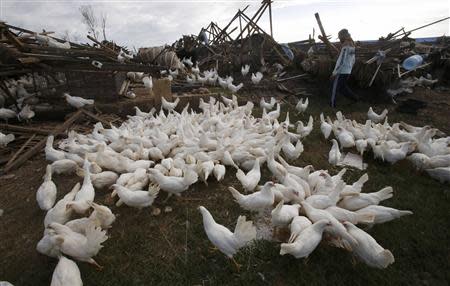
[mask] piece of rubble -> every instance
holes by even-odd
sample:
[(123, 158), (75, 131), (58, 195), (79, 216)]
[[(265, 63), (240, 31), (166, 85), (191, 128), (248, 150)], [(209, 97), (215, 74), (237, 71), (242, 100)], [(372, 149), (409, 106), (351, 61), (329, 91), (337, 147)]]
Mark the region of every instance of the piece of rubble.
[(154, 208), (151, 213), (152, 216), (157, 216), (161, 214), (161, 209), (159, 208)]
[(168, 206), (166, 206), (164, 210), (165, 213), (169, 213), (173, 211), (172, 207)]

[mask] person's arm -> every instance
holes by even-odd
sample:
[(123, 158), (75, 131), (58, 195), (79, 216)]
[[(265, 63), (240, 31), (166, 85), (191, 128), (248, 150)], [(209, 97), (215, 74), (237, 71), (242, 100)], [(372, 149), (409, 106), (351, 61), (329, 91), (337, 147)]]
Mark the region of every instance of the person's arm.
[(344, 47), (342, 48), (336, 63), (335, 67), (333, 71), (332, 76), (336, 76), (340, 71), (342, 67), (344, 62), (347, 60), (348, 54), (348, 48), (346, 47)]

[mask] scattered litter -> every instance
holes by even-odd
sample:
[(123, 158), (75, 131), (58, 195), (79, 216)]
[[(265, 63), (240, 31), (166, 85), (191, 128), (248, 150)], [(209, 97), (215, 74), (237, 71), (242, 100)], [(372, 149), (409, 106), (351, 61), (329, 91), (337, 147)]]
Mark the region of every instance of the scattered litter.
[(154, 208), (151, 213), (152, 216), (157, 216), (161, 214), (161, 209), (159, 208)]
[(338, 165), (342, 166), (346, 166), (356, 168), (360, 170), (364, 170), (366, 169), (368, 165), (367, 163), (363, 163), (363, 159), (360, 155), (352, 153), (350, 153), (350, 152), (346, 154), (344, 158)]
[(173, 211), (172, 207), (168, 206), (167, 205), (164, 209), (165, 214), (166, 213), (169, 213)]

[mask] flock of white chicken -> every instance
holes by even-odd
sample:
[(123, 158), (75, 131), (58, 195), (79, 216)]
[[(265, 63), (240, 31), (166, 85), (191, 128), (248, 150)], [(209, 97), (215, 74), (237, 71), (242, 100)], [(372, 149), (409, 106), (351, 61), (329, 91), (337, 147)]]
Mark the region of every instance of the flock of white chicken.
[[(17, 118), (20, 121), (28, 122), (36, 115), (32, 108), (32, 105), (37, 104), (39, 100), (37, 93), (28, 93), (26, 88), (31, 88), (33, 85), (33, 78), (30, 74), (26, 76), (22, 76), (19, 80), (12, 79), (5, 81), (5, 84), (8, 89), (10, 94), (17, 99), (15, 106), (11, 106), (8, 108), (4, 107), (5, 99), (0, 92), (0, 119), (8, 122), (9, 119)], [(81, 97), (72, 96), (68, 93), (64, 93), (63, 96), (69, 105), (77, 109), (81, 108), (87, 105), (93, 105), (95, 100), (89, 99), (85, 99)], [(0, 147), (4, 147), (16, 139), (14, 134), (4, 134), (0, 131)], [(36, 77), (40, 77), (37, 74)]]
[[(424, 170), (433, 178), (443, 183), (450, 182), (450, 138), (440, 131), (429, 126), (419, 127), (413, 126), (402, 122), (389, 125), (387, 116), (388, 112), (385, 108), (382, 113), (378, 115), (371, 106), (367, 114), (368, 118), (364, 125), (352, 120), (346, 119), (341, 112), (336, 112), (336, 120), (332, 121), (328, 116), (326, 120), (321, 113), (321, 130), (324, 137), (328, 139), (332, 131), (335, 138), (331, 140), (333, 144), (329, 154), (329, 164), (337, 165), (342, 161), (343, 157), (340, 149), (356, 147), (361, 156), (370, 148), (372, 150), (374, 157), (393, 164), (406, 158), (413, 163), (417, 170)], [(436, 136), (442, 136), (438, 138), (433, 138)]]
[(9, 95), (16, 99), (16, 104), (13, 108), (15, 109), (5, 107), (6, 100), (8, 96), (0, 88), (0, 119), (7, 121), (10, 119), (16, 118), (20, 121), (28, 121), (35, 116), (35, 114), (31, 107), (39, 102), (38, 93), (28, 93), (27, 88), (33, 87), (33, 77), (30, 75), (25, 75), (17, 79), (9, 79), (4, 81), (5, 86), (8, 90)]
[[(214, 86), (217, 82), (222, 89), (226, 89), (233, 93), (237, 93), (244, 85), (242, 82), (238, 84), (233, 84), (234, 80), (232, 76), (220, 77), (216, 69), (206, 70), (201, 72), (197, 65), (193, 67), (191, 63), (191, 74), (186, 75), (186, 80), (188, 84), (200, 83), (204, 86), (206, 84)], [(251, 74), (251, 80), (254, 85), (256, 85), (260, 83), (263, 77), (262, 73), (258, 71), (258, 72)], [(241, 73), (244, 78), (250, 71), (250, 65), (244, 65), (241, 69)]]
[[(200, 99), (201, 112), (189, 111), (189, 103), (180, 113), (174, 110), (178, 102), (163, 101), (159, 113), (154, 109), (147, 113), (139, 110), (119, 127), (106, 128), (100, 123), (95, 124), (93, 131), (87, 135), (70, 132), (68, 138), (60, 141), (58, 150), (54, 148), (53, 136), (49, 136), (45, 150), (46, 160), (53, 162), (48, 165), (44, 181), (36, 193), (36, 198), (40, 208), (47, 211), (44, 221), (44, 234), (37, 246), (38, 252), (60, 259), (52, 277), (52, 285), (81, 285), (82, 281), (77, 265), (65, 256), (100, 267), (93, 258), (100, 250), (115, 217), (109, 208), (95, 203), (96, 189), (112, 189), (111, 197), (118, 197), (116, 206), (124, 205), (140, 209), (151, 206), (161, 191), (168, 193), (166, 201), (173, 195), (179, 196), (199, 180), (206, 184), (213, 176), (218, 182), (223, 179), (227, 171), (235, 173), (242, 186), (242, 191), (229, 187), (230, 195), (244, 210), (261, 214), (270, 210), (271, 222), (275, 235), (279, 228), (290, 227), (291, 235), (287, 242), (281, 244), (280, 255), (289, 254), (299, 258), (309, 256), (322, 240), (345, 249), (371, 267), (384, 268), (395, 261), (392, 253), (379, 245), (373, 237), (357, 226), (383, 223), (413, 213), (378, 205), (393, 196), (393, 188), (386, 187), (377, 192), (362, 193), (363, 184), (369, 180), (366, 173), (358, 181), (348, 184), (342, 179), (346, 169), (333, 176), (326, 170), (314, 170), (313, 166), (299, 167), (287, 163), (298, 158), (303, 151), (302, 140), (313, 130), (312, 116), (307, 125), (299, 121), (296, 128), (290, 121), (288, 112), (284, 121), (280, 120), (281, 104), (272, 98), (267, 103), (263, 98), (259, 104), (263, 110), (261, 118), (252, 116), (254, 105), (251, 101), (240, 107), (234, 94), (232, 98), (222, 97), (221, 102), (211, 97), (208, 103)], [(243, 216), (239, 217), (234, 232), (217, 223), (209, 211), (201, 206), (204, 228), (209, 240), (222, 252), (230, 258), (256, 238), (257, 227)], [(346, 119), (338, 112), (335, 122), (322, 117), (321, 129), (327, 139), (333, 131), (341, 146), (350, 147), (346, 133), (353, 134), (354, 140), (367, 140), (377, 154), (381, 130), (387, 129), (391, 131), (398, 129), (370, 122), (362, 126)], [(56, 203), (57, 187), (52, 181), (52, 174), (75, 173), (83, 178), (83, 183), (77, 185)], [(261, 168), (265, 163), (273, 176), (271, 181), (261, 182)], [(298, 112), (305, 112), (308, 102), (303, 100), (296, 108)], [(390, 161), (393, 156), (382, 153), (382, 158)], [(71, 219), (74, 213), (86, 216), (78, 219)], [(432, 129), (426, 128), (415, 131), (425, 133)], [(399, 143), (409, 147), (415, 145), (408, 143)], [(374, 145), (369, 141), (374, 135)]]

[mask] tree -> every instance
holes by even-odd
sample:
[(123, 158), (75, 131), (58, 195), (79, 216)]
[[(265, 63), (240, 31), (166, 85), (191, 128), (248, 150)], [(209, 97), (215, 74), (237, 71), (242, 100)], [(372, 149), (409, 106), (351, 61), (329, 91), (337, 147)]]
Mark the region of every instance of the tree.
[(92, 37), (96, 40), (98, 40), (100, 32), (100, 30), (103, 36), (103, 40), (106, 40), (106, 27), (107, 15), (106, 13), (102, 13), (96, 17), (96, 13), (91, 5), (82, 5), (79, 9), (81, 14), (83, 23), (87, 26), (88, 30), (88, 33), (92, 35)]

